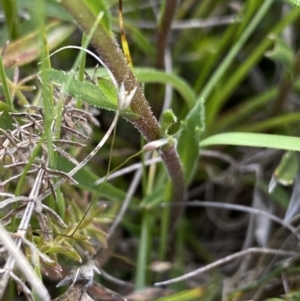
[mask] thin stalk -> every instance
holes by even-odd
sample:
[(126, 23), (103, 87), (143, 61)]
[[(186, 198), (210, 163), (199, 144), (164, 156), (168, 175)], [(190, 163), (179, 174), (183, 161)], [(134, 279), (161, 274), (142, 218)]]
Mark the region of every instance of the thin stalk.
[(175, 14), (177, 6), (177, 0), (164, 0), (163, 2), (162, 0), (161, 11), (161, 16), (158, 21), (157, 34), (157, 45), (156, 50), (157, 48), (156, 59), (156, 67), (159, 69), (163, 69), (164, 67), (165, 50), (167, 45), (168, 40), (168, 36), (171, 26), (171, 24)]
[[(82, 81), (84, 80), (85, 75), (84, 70), (85, 72), (86, 58), (86, 54), (84, 51), (80, 60), (78, 76), (79, 80)], [(83, 33), (82, 36), (82, 41), (81, 46), (82, 48), (86, 48), (89, 42), (90, 37), (86, 36), (87, 35)], [(76, 103), (76, 108), (80, 108), (82, 105), (82, 103), (80, 99), (78, 99)]]
[[(170, 210), (167, 205), (165, 208), (162, 208), (161, 213), (161, 218), (160, 237), (159, 256), (159, 261), (164, 261), (165, 259), (167, 249), (168, 241), (169, 228), (170, 214)], [(166, 185), (165, 193), (164, 195), (164, 199), (169, 200), (170, 200), (170, 185)], [(169, 202), (166, 203), (169, 204)]]
[(200, 274), (208, 271), (219, 266), (238, 258), (245, 256), (249, 254), (265, 254), (283, 256), (296, 256), (297, 252), (290, 251), (265, 248), (257, 248), (253, 247), (233, 254), (220, 259), (215, 261), (212, 263), (200, 268), (176, 278), (171, 279), (166, 281), (155, 283), (156, 286), (166, 285), (170, 284), (189, 279)]
[(146, 275), (147, 267), (148, 251), (149, 245), (148, 245), (150, 229), (149, 224), (149, 214), (152, 214), (148, 211), (150, 210), (145, 210), (142, 219), (141, 232), (139, 242), (138, 254), (137, 261), (136, 282), (136, 290), (140, 290), (145, 288), (146, 286)]
[(118, 214), (110, 228), (108, 232), (108, 236), (112, 236), (115, 230), (122, 220), (131, 201), (133, 196), (137, 189), (141, 179), (142, 173), (142, 169), (141, 169), (137, 171), (136, 172), (128, 190), (125, 198), (123, 202), (120, 210)]
[[(36, 25), (38, 29), (39, 27), (38, 45), (41, 49), (41, 57), (42, 63), (40, 76), (43, 84), (42, 89), (42, 97), (44, 113), (44, 128), (46, 136), (48, 157), (49, 159), (49, 166), (54, 169), (55, 169), (57, 161), (54, 151), (52, 137), (53, 128), (54, 114), (53, 87), (46, 85), (48, 78), (44, 71), (45, 70), (51, 68), (51, 63), (49, 57), (49, 50), (46, 33), (45, 26), (45, 11), (44, 2), (42, 1), (35, 0), (35, 4), (37, 12), (36, 17)], [(55, 204), (53, 200), (51, 203), (52, 208), (55, 208)]]

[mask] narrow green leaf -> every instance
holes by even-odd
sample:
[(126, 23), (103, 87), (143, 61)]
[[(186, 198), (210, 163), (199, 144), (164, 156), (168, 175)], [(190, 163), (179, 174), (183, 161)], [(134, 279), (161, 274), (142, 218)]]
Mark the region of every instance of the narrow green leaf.
[(16, 3), (16, 1), (12, 1), (2, 0), (2, 7), (5, 14), (5, 22), (7, 25), (9, 33), (10, 39), (13, 40), (17, 37), (18, 33), (18, 27), (17, 29), (18, 21), (18, 9)]
[[(185, 80), (181, 78), (177, 75), (173, 73), (167, 73), (167, 72), (150, 68), (134, 67), (134, 72), (139, 82), (144, 83), (154, 83), (169, 84), (174, 87), (182, 97), (186, 103), (188, 109), (192, 109), (196, 103), (196, 95), (192, 87)], [(107, 78), (107, 71), (103, 68), (99, 68), (96, 75)], [(92, 73), (95, 71), (92, 69), (87, 69), (88, 73)]]
[(109, 32), (111, 31), (110, 20), (110, 12), (107, 6), (106, 1), (102, 0), (96, 0), (98, 1), (92, 0), (83, 0), (83, 1), (91, 12), (92, 12), (95, 17), (97, 17), (101, 11), (102, 12), (104, 13), (102, 20), (101, 18), (101, 23), (104, 25), (105, 29)]
[(70, 247), (65, 245), (61, 245), (58, 243), (54, 241), (53, 242), (49, 242), (46, 244), (42, 246), (42, 251), (46, 254), (62, 254), (73, 260), (80, 262), (82, 261), (81, 257), (73, 247)]
[[(67, 92), (74, 97), (88, 103), (88, 104), (104, 109), (113, 111), (117, 111), (117, 100), (115, 99), (116, 93), (116, 89), (109, 89), (107, 83), (105, 89), (103, 83), (102, 84), (103, 90), (89, 82), (82, 82), (78, 80), (73, 79), (68, 87), (65, 87)], [(52, 69), (48, 69), (45, 71), (50, 81), (54, 84), (60, 86), (64, 85), (68, 79), (68, 75), (60, 71)], [(121, 112), (123, 116), (130, 118), (137, 118), (137, 114), (134, 114), (129, 108)], [(112, 85), (109, 86), (112, 87)]]
[(295, 152), (289, 151), (283, 155), (283, 156), (280, 163), (273, 173), (273, 177), (275, 178), (276, 182), (286, 186), (292, 185), (297, 174), (298, 170), (298, 162), (297, 157)]
[(293, 71), (295, 55), (292, 49), (288, 44), (288, 43), (278, 36), (274, 35), (272, 35), (268, 38), (271, 39), (274, 43), (273, 48), (265, 53), (265, 57), (266, 56), (276, 62), (279, 62), (285, 69), (291, 73)]
[(117, 92), (115, 87), (111, 81), (104, 78), (103, 77), (99, 77), (97, 80), (97, 83), (100, 90), (104, 93), (111, 103), (113, 103), (117, 108)]
[(272, 148), (277, 149), (296, 151), (300, 151), (300, 138), (298, 137), (287, 136), (279, 135), (266, 134), (254, 133), (245, 133), (238, 132), (234, 133), (225, 133), (214, 135), (205, 139), (200, 142), (200, 147), (215, 145), (234, 145), (254, 147)]
[(196, 288), (195, 288), (187, 290), (180, 292), (174, 294), (169, 296), (156, 299), (156, 301), (185, 301), (200, 300), (205, 294), (209, 294), (207, 295), (210, 296), (212, 295), (208, 293), (206, 288), (198, 287)]
[[(69, 22), (73, 22), (73, 20), (69, 13), (66, 10), (62, 9), (60, 1), (45, 1), (45, 12), (47, 16), (47, 17), (51, 17), (57, 19), (55, 20), (60, 20)], [(32, 16), (37, 14), (38, 12), (37, 11), (35, 2), (31, 0), (18, 0), (17, 3), (19, 10), (25, 10), (29, 13), (28, 14)]]
[[(7, 45), (3, 59), (3, 63), (6, 68), (12, 65), (21, 66), (29, 63), (35, 60), (39, 57), (41, 52), (41, 48), (37, 46), (38, 37), (39, 31), (34, 31), (27, 35), (22, 37)], [(50, 51), (56, 47), (69, 36), (71, 35), (75, 28), (73, 25), (65, 24), (55, 21), (46, 26), (45, 31), (46, 31), (47, 41)]]
[(181, 95), (184, 99), (189, 109), (192, 109), (196, 102), (196, 96), (194, 91), (185, 80), (181, 78), (175, 74), (157, 70), (149, 68), (134, 68), (134, 72), (140, 82), (149, 83), (158, 83), (169, 84), (173, 86)]
[(286, 0), (284, 1), (290, 4), (299, 8), (300, 8), (300, 1), (298, 0)]
[(14, 109), (13, 99), (12, 99), (8, 84), (6, 76), (6, 73), (3, 59), (2, 58), (2, 54), (0, 54), (0, 77), (1, 85), (2, 85), (5, 98), (6, 103), (9, 105), (11, 109)]
[(10, 107), (7, 103), (0, 101), (0, 128), (5, 129), (13, 129), (13, 120), (9, 113), (12, 112), (12, 111)]
[(180, 135), (178, 139), (178, 150), (183, 166), (185, 177), (186, 183), (189, 183), (192, 178), (193, 174), (199, 154), (199, 144), (201, 135), (204, 129), (204, 103), (201, 101), (199, 101), (190, 112), (185, 119), (181, 124), (180, 131)]

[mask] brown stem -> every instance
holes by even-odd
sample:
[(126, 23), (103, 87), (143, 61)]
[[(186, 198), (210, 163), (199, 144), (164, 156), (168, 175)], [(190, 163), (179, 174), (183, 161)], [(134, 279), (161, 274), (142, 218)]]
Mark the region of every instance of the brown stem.
[[(167, 169), (172, 180), (173, 187), (172, 202), (183, 202), (185, 197), (185, 185), (182, 185), (185, 181), (183, 172), (179, 157), (176, 149), (173, 145), (173, 147), (161, 151), (160, 155)], [(183, 207), (179, 206), (176, 208), (172, 208), (171, 213), (170, 219), (171, 223), (170, 228), (172, 228), (180, 216), (182, 211)]]
[[(95, 47), (102, 60), (103, 60), (114, 76), (119, 86), (120, 86), (123, 81), (127, 91), (131, 91), (134, 87), (139, 86), (137, 79), (128, 66), (123, 54), (121, 51), (112, 35), (105, 30), (101, 24), (99, 24), (91, 40), (91, 42)], [(155, 140), (159, 139), (159, 125), (150, 108), (143, 94), (141, 89), (137, 89), (133, 100), (131, 104), (131, 110), (141, 117), (134, 120), (130, 120), (146, 138), (149, 141)], [(77, 0), (62, 0), (62, 3), (68, 11), (74, 18), (84, 32), (88, 34), (95, 21), (95, 17), (91, 12), (84, 4), (84, 2)]]
[[(135, 76), (129, 67), (124, 57), (124, 56), (111, 33), (108, 32), (100, 23), (97, 28), (91, 40), (91, 41), (102, 60), (103, 60), (114, 76), (119, 86), (124, 82), (125, 87), (127, 91), (131, 91), (135, 87), (139, 87), (139, 84)], [(133, 112), (134, 112), (141, 117), (138, 118), (127, 119), (144, 135), (147, 141), (159, 140), (160, 136), (160, 127), (158, 121), (154, 116), (150, 107), (141, 89), (137, 89), (130, 107)], [(161, 155), (172, 180), (173, 184), (173, 200), (178, 202), (184, 199), (185, 186), (183, 173), (180, 161), (175, 147), (171, 146), (170, 148), (162, 151)], [(81, 0), (61, 0), (64, 6), (77, 22), (83, 31), (88, 34), (94, 23), (96, 18)], [(175, 1), (167, 1), (171, 3)]]
[(164, 56), (167, 43), (168, 39), (168, 34), (171, 27), (171, 24), (176, 11), (177, 4), (178, 0), (167, 0), (166, 5), (163, 12), (161, 20), (159, 20), (159, 22), (157, 30), (157, 49), (156, 62), (156, 66), (159, 70), (164, 68)]

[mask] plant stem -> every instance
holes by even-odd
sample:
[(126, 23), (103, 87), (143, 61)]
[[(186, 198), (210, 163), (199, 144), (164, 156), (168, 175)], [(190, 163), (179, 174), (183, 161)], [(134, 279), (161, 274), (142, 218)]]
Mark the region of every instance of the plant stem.
[[(91, 40), (91, 41), (103, 61), (110, 70), (119, 86), (123, 83), (127, 91), (131, 91), (136, 87), (140, 86), (134, 74), (128, 66), (124, 56), (113, 37), (112, 33), (107, 31), (100, 22)], [(140, 132), (146, 138), (147, 142), (160, 139), (160, 127), (158, 121), (154, 116), (150, 107), (141, 89), (138, 87), (130, 106), (132, 111), (138, 115), (138, 118), (127, 118)], [(183, 201), (184, 197), (185, 187), (183, 173), (179, 157), (175, 145), (161, 151), (161, 155), (172, 180), (173, 186), (173, 201)], [(63, 5), (79, 24), (82, 30), (88, 35), (94, 23), (95, 17), (84, 3), (78, 0), (62, 0)], [(178, 209), (174, 215), (174, 217), (178, 216)]]
[(158, 20), (157, 35), (157, 47), (156, 62), (156, 66), (159, 70), (164, 68), (164, 61), (165, 51), (168, 39), (168, 34), (171, 27), (171, 24), (176, 11), (177, 4), (178, 0), (166, 0), (166, 4), (162, 4), (161, 18)]
[[(124, 82), (125, 90), (132, 91), (135, 87), (139, 87), (139, 84), (135, 76), (128, 66), (123, 54), (117, 44), (111, 33), (107, 32), (100, 22), (91, 40), (92, 43), (103, 61), (113, 74), (119, 86)], [(133, 112), (140, 116), (138, 119), (131, 119), (128, 121), (132, 122), (145, 137), (149, 141), (160, 139), (160, 127), (149, 106), (143, 94), (141, 89), (137, 89), (130, 107)], [(82, 30), (87, 34), (89, 33), (94, 23), (95, 17), (82, 1), (74, 0), (62, 0), (62, 3), (69, 12), (79, 24)]]

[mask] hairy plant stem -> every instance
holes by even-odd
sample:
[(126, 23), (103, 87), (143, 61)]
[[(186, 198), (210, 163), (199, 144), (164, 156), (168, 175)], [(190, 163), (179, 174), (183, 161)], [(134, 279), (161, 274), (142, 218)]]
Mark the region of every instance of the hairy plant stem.
[[(139, 87), (139, 83), (127, 63), (124, 56), (112, 35), (100, 23), (91, 40), (92, 43), (103, 61), (110, 70), (119, 86), (123, 83), (126, 91), (132, 91), (135, 87)], [(160, 127), (158, 121), (154, 116), (150, 107), (141, 89), (137, 88), (132, 102), (130, 106), (132, 111), (138, 115), (138, 118), (127, 118), (141, 133), (145, 137), (147, 141), (151, 141), (160, 139)], [(173, 201), (184, 201), (185, 187), (183, 172), (180, 161), (175, 146), (170, 146), (170, 148), (161, 151), (161, 155), (172, 180), (173, 186)], [(95, 17), (89, 9), (84, 4), (84, 2), (77, 0), (62, 0), (63, 5), (74, 18), (85, 33), (88, 34), (94, 23)]]

